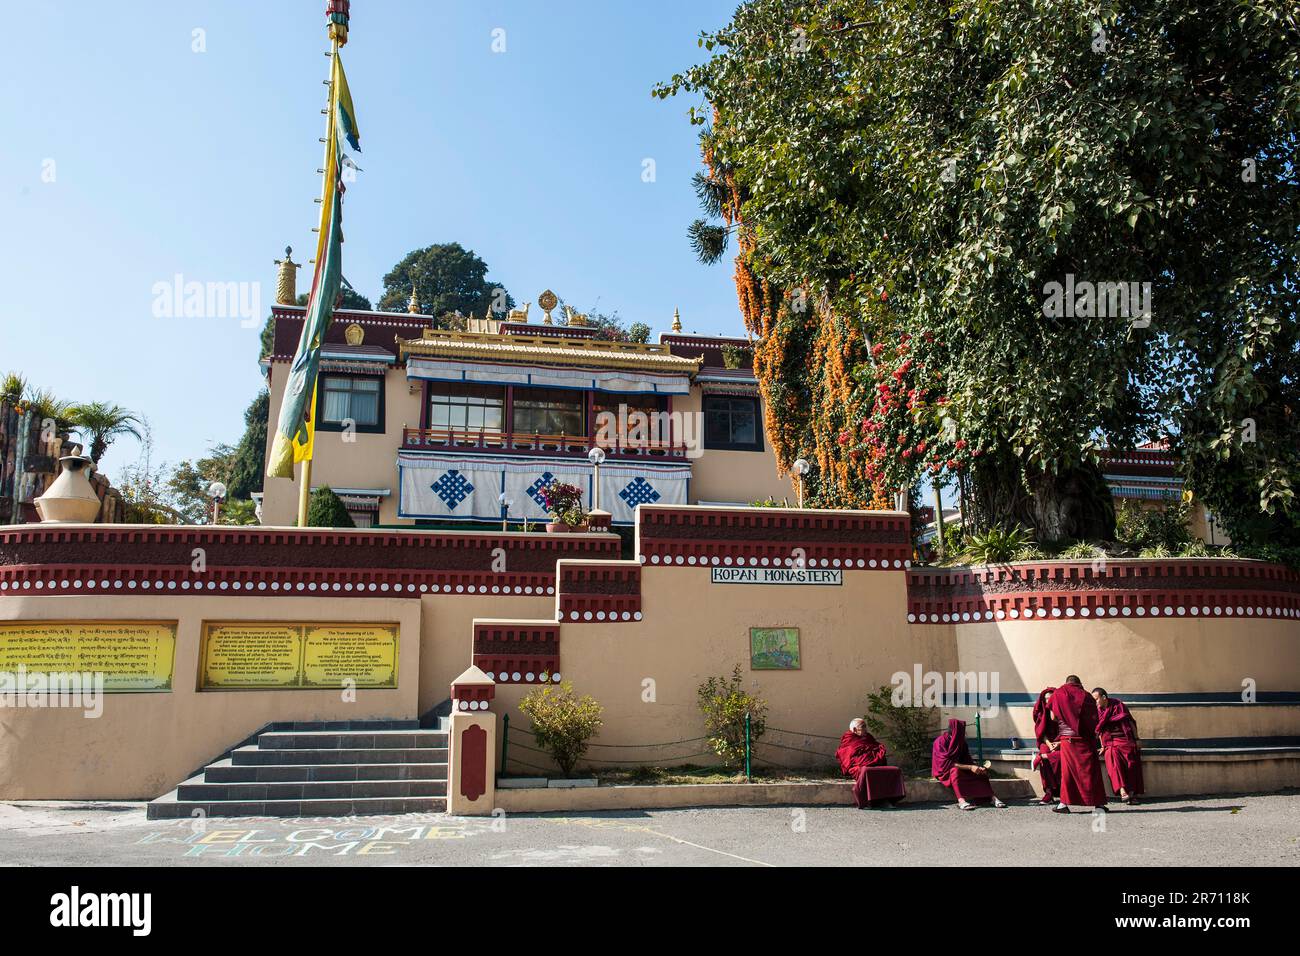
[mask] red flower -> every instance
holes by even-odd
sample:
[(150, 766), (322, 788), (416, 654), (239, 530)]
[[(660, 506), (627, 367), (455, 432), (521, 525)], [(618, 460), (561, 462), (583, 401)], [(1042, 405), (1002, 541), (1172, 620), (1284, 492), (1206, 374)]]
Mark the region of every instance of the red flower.
[(958, 439), (955, 444), (955, 447), (960, 450), (964, 450), (967, 446), (967, 442), (963, 439)]

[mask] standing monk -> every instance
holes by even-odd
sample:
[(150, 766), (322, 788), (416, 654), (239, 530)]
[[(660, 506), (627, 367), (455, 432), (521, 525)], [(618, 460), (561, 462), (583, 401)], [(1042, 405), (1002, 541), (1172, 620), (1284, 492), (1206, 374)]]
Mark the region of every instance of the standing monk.
[(1099, 712), (1097, 729), (1112, 790), (1127, 804), (1136, 804), (1138, 796), (1144, 793), (1143, 774), (1135, 720), (1123, 702), (1109, 697), (1105, 689), (1099, 687), (1091, 691)]
[(903, 778), (899, 768), (886, 765), (886, 748), (867, 732), (864, 719), (856, 718), (849, 724), (849, 731), (842, 736), (836, 754), (843, 773), (854, 780), (853, 792), (857, 808), (862, 809), (885, 802), (896, 803), (905, 797)]
[(1060, 779), (1059, 803), (1052, 811), (1067, 814), (1070, 806), (1098, 807), (1105, 811), (1107, 800), (1101, 775), (1096, 733), (1098, 714), (1095, 700), (1083, 687), (1078, 676), (1070, 675), (1051, 695), (1050, 712), (1059, 725)]
[(1032, 712), (1038, 751), (1030, 766), (1038, 770), (1044, 793), (1041, 803), (1048, 804), (1055, 802), (1060, 792), (1060, 772), (1061, 754), (1059, 748), (1060, 729), (1050, 710), (1050, 699), (1056, 688), (1048, 687), (1041, 690)]
[(974, 766), (965, 737), (965, 722), (954, 718), (949, 720), (949, 729), (936, 739), (932, 748), (932, 773), (937, 780), (955, 792), (961, 810), (973, 810), (976, 802), (985, 803), (991, 801), (993, 806), (1001, 808), (1007, 806), (993, 792), (985, 767)]

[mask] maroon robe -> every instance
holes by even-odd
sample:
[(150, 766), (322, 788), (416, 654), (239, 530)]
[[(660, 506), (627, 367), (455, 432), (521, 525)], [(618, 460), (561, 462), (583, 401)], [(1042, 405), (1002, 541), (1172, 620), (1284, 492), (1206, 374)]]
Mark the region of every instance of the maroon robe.
[(1080, 685), (1066, 684), (1057, 688), (1051, 697), (1050, 710), (1060, 727), (1060, 802), (1068, 806), (1104, 807), (1107, 802), (1097, 749), (1099, 744), (1096, 737), (1097, 717), (1096, 701)]
[(843, 734), (836, 755), (843, 773), (854, 780), (853, 792), (857, 807), (861, 809), (882, 801), (897, 802), (905, 797), (903, 778), (899, 768), (885, 765), (887, 757), (886, 748), (867, 732), (857, 735), (850, 731)]
[(1060, 771), (1061, 755), (1059, 749), (1052, 748), (1050, 744), (1059, 740), (1060, 734), (1059, 725), (1050, 712), (1047, 697), (1055, 691), (1055, 687), (1048, 687), (1041, 690), (1032, 712), (1039, 756), (1037, 766), (1044, 793), (1044, 802), (1049, 802), (1055, 799), (1060, 792)]
[(959, 800), (965, 800), (972, 803), (990, 801), (995, 797), (988, 776), (955, 766), (959, 764), (969, 765), (973, 763), (966, 740), (965, 731), (965, 722), (954, 718), (949, 720), (949, 729), (936, 739), (932, 748), (932, 773), (937, 780), (954, 791)]
[(1107, 706), (1099, 713), (1097, 729), (1112, 790), (1118, 795), (1122, 787), (1131, 797), (1144, 794), (1143, 775), (1135, 721), (1125, 704), (1116, 698), (1108, 698)]

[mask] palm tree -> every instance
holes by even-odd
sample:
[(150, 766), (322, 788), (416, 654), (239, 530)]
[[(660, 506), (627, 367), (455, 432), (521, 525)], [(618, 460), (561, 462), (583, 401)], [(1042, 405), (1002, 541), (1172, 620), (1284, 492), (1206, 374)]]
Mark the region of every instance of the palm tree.
[(123, 435), (130, 435), (140, 440), (141, 436), (136, 426), (141, 424), (140, 419), (129, 411), (115, 404), (100, 402), (75, 405), (72, 410), (72, 421), (75, 429), (83, 439), (89, 438), (90, 458), (97, 464), (113, 440)]

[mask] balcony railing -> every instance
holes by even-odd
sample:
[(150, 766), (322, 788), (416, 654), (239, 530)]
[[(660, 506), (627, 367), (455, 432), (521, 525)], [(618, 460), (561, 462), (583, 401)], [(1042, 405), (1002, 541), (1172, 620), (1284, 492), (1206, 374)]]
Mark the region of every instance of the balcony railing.
[(403, 450), (462, 451), (476, 453), (522, 453), (552, 455), (563, 457), (585, 457), (592, 448), (600, 446), (610, 458), (635, 458), (684, 459), (689, 457), (687, 444), (676, 441), (650, 440), (625, 440), (616, 437), (613, 442), (590, 436), (571, 436), (564, 433), (554, 434), (507, 432), (488, 430), (403, 428)]

